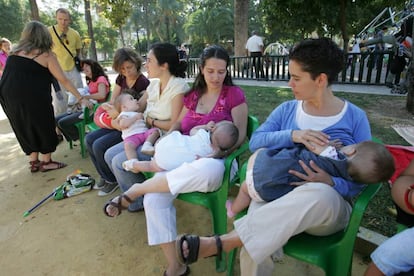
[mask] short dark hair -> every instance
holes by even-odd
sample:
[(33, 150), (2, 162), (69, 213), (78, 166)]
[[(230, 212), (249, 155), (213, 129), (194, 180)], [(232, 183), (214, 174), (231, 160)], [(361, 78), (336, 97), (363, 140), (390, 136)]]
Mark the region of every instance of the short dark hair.
[(384, 182), (389, 180), (395, 171), (394, 158), (384, 145), (382, 144), (371, 141), (365, 141), (358, 144), (356, 148), (358, 154), (353, 158), (364, 159), (364, 161), (356, 162), (356, 164), (372, 164), (372, 166), (367, 166), (368, 170), (364, 169), (360, 167), (357, 171), (353, 176), (354, 181), (368, 184), (373, 183)]
[(344, 53), (335, 42), (328, 38), (319, 38), (315, 39), (308, 39), (304, 40), (292, 48), (292, 49), (289, 55), (289, 60), (293, 60), (301, 65), (303, 71), (307, 72), (311, 75), (312, 79), (316, 79), (322, 73), (326, 74), (328, 78), (328, 85), (331, 85), (335, 80), (344, 67), (344, 62), (345, 58)]

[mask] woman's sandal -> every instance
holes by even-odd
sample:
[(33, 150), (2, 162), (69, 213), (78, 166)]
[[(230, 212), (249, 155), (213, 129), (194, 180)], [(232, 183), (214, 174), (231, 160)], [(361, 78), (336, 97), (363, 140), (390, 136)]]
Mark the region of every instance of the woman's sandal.
[(114, 198), (111, 199), (104, 205), (103, 210), (105, 214), (109, 217), (113, 217), (107, 212), (106, 208), (110, 205), (118, 209), (118, 215), (120, 215), (122, 210), (124, 210), (128, 209), (128, 206), (123, 206), (122, 203), (122, 199), (125, 199), (129, 204), (133, 202), (126, 194), (121, 194), (118, 198), (117, 202), (112, 201)]
[[(67, 165), (67, 164), (60, 162), (58, 162), (50, 160), (51, 161), (45, 162), (41, 162), (41, 163), (39, 168), (41, 172), (46, 172), (52, 170), (60, 169), (66, 167)], [(52, 167), (46, 167), (50, 165), (55, 165)]]
[(31, 161), (29, 162), (30, 166), (30, 171), (33, 173), (39, 171), (41, 164), (42, 163), (38, 160), (33, 160), (35, 161)]
[[(176, 242), (176, 250), (178, 261), (182, 264), (188, 265), (197, 261), (198, 260), (198, 256), (200, 244), (200, 237), (196, 235), (185, 234), (177, 237)], [(221, 260), (222, 250), (222, 242), (219, 235), (214, 235), (215, 240), (216, 242), (217, 252), (215, 255), (207, 256), (209, 257), (218, 256), (219, 260)], [(182, 246), (184, 241), (188, 242), (187, 243), (188, 248), (189, 252), (187, 257), (184, 257)]]

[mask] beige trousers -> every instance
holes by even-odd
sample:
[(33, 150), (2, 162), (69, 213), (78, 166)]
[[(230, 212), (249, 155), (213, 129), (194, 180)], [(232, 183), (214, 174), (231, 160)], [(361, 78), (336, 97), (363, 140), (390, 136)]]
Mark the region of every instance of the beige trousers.
[(302, 232), (320, 236), (332, 234), (342, 229), (347, 225), (352, 209), (349, 203), (345, 200), (331, 187), (322, 183), (308, 183), (299, 187), (282, 197), (271, 202), (259, 203), (252, 201), (247, 215), (234, 222), (235, 229), (243, 243), (243, 247), (240, 255), (241, 269), (241, 275), (251, 276), (256, 275), (264, 276), (271, 275), (274, 268), (274, 263), (272, 259), (272, 254), (280, 250), (290, 237)]

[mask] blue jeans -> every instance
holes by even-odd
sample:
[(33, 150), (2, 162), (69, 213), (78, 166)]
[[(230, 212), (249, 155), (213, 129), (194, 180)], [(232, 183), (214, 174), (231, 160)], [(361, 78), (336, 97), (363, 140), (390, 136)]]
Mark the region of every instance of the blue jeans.
[[(133, 184), (138, 183), (145, 181), (144, 175), (140, 173), (137, 174), (132, 172), (125, 171), (122, 166), (122, 163), (127, 160), (124, 149), (124, 143), (122, 142), (113, 146), (106, 151), (104, 158), (108, 166), (112, 171), (120, 188), (121, 191), (124, 192), (130, 188)], [(136, 199), (132, 204), (130, 204), (128, 210), (132, 211), (144, 208), (143, 207), (143, 196)], [(151, 157), (147, 155), (141, 153), (141, 145), (137, 149), (138, 160), (147, 161), (151, 159)]]
[(101, 178), (108, 182), (112, 183), (116, 182), (116, 179), (110, 168), (108, 166), (104, 158), (105, 153), (109, 148), (118, 143), (122, 141), (121, 132), (117, 130), (105, 129), (100, 129), (95, 131), (88, 133), (85, 138), (86, 147), (90, 157), (97, 171)]
[[(375, 265), (379, 268), (381, 272), (388, 276), (391, 275), (413, 275), (414, 265), (414, 251), (412, 250), (414, 245), (414, 227), (405, 230), (391, 237), (383, 243), (371, 254), (371, 258)], [(400, 272), (411, 272), (406, 274)]]

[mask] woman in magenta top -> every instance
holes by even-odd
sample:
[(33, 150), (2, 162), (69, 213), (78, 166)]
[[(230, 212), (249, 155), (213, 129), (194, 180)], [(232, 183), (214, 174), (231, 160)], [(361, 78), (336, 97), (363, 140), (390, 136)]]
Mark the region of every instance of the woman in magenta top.
[(0, 79), (4, 70), (9, 53), (11, 49), (11, 42), (6, 38), (1, 38), (0, 41)]
[(224, 120), (233, 121), (232, 114), (232, 109), (237, 106), (246, 102), (245, 97), (243, 91), (239, 87), (235, 86), (230, 86), (224, 85), (219, 94), (218, 93), (218, 98), (215, 102), (213, 109), (209, 112), (205, 114), (197, 112), (197, 108), (199, 100), (204, 95), (197, 90), (192, 90), (187, 94), (185, 95), (184, 102), (184, 110), (185, 114), (181, 121), (181, 132), (184, 134), (189, 134), (190, 131), (194, 126), (207, 124), (210, 121), (218, 122)]

